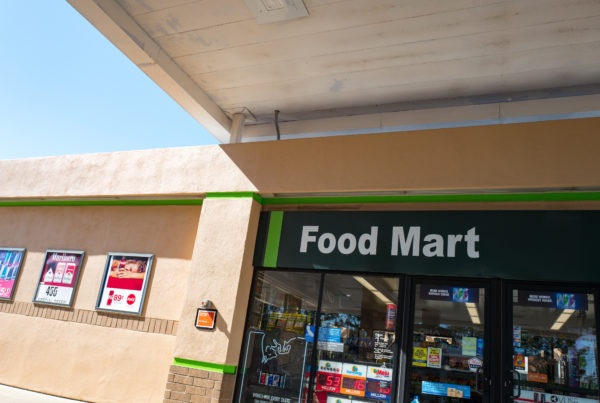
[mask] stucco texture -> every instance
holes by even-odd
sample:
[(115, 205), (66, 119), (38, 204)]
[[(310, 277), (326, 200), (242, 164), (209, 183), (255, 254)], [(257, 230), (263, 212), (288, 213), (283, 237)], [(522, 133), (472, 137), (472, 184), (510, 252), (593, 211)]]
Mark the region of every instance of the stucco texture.
[(101, 402), (162, 402), (165, 382), (175, 342), (175, 337), (88, 325), (84, 324), (0, 313), (0, 341), (0, 366), (5, 369), (0, 372), (0, 383), (71, 398)]
[[(198, 231), (184, 305), (179, 326), (175, 356), (205, 362), (237, 366), (240, 351), (253, 271), (252, 260), (257, 231), (260, 205), (250, 198), (242, 199), (207, 199), (204, 203)], [(206, 299), (210, 300), (218, 311), (216, 328), (212, 330), (198, 329), (194, 327), (195, 317), (201, 301)]]
[(568, 120), (376, 134), (151, 150), (0, 161), (0, 198), (85, 197), (176, 195), (195, 195), (212, 192), (256, 191), (262, 193), (376, 192), (407, 190), (413, 191), (479, 189), (524, 189), (537, 188), (594, 187), (600, 185), (600, 166), (597, 162), (597, 151), (600, 147), (600, 118)]
[(155, 254), (155, 259), (147, 294), (144, 316), (165, 319), (178, 320), (183, 302), (185, 283), (187, 277), (201, 208), (197, 206), (105, 206), (99, 207), (0, 207), (0, 247), (25, 247), (27, 251), (14, 300), (32, 302), (46, 250), (53, 249), (85, 250), (86, 254), (73, 306), (80, 309), (94, 310), (106, 262), (108, 252), (142, 253)]

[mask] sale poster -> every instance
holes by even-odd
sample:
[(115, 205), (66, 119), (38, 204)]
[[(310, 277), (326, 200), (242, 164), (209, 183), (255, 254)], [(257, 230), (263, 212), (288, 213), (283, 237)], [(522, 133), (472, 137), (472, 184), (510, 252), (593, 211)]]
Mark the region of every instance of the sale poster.
[(77, 284), (84, 255), (84, 251), (48, 250), (46, 253), (33, 303), (38, 303), (63, 306), (71, 306)]
[(0, 299), (11, 300), (13, 296), (16, 282), (19, 274), (25, 251), (25, 249), (5, 248), (0, 248)]
[(426, 367), (427, 367), (427, 348), (419, 347), (414, 347), (413, 350), (413, 366)]
[(152, 266), (153, 259), (153, 255), (139, 254), (109, 253), (106, 264), (104, 276), (97, 302), (96, 309), (101, 310), (138, 315), (142, 314), (143, 304)]
[(442, 350), (439, 348), (428, 347), (427, 363), (427, 367), (434, 368), (441, 368), (442, 354)]

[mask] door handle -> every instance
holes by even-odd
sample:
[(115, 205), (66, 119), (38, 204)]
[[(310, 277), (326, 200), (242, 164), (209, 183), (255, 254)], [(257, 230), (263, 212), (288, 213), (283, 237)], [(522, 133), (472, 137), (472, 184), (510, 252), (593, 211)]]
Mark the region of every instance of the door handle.
[[(513, 369), (511, 369), (507, 372), (512, 373), (513, 376), (506, 380), (505, 381), (505, 387), (509, 387), (513, 390), (512, 394), (512, 398), (519, 398), (521, 394), (521, 374), (517, 371)], [(517, 393), (515, 396), (514, 391), (515, 381), (515, 376), (516, 374), (516, 379)]]

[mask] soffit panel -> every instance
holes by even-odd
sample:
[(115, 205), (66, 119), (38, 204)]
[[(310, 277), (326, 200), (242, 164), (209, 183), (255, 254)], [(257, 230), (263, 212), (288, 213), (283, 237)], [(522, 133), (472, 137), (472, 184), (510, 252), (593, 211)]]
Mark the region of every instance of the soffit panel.
[(335, 109), (357, 108), (405, 102), (527, 91), (600, 83), (600, 3), (596, 0), (457, 0), (451, 2), (444, 0), (305, 0), (310, 17), (262, 25), (258, 24), (243, 0), (117, 0), (133, 18), (208, 96), (229, 115), (249, 109), (261, 121), (271, 120), (274, 109), (282, 110), (282, 120), (293, 120)]

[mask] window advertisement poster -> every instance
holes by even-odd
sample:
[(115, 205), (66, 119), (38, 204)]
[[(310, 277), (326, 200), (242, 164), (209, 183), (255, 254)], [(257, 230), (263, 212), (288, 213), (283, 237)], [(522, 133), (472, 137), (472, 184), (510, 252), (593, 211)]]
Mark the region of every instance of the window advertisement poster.
[(37, 303), (70, 307), (72, 303), (75, 291), (78, 281), (84, 256), (84, 251), (52, 250), (47, 250), (33, 302)]
[(25, 253), (25, 249), (21, 248), (0, 248), (0, 300), (12, 300), (16, 284)]
[(462, 355), (465, 356), (476, 356), (477, 350), (477, 338), (475, 337), (462, 337)]
[(440, 348), (428, 347), (427, 350), (427, 367), (434, 368), (441, 368), (442, 356), (442, 349)]
[(559, 309), (588, 310), (588, 305), (587, 294), (569, 293), (542, 292), (532, 291), (524, 291), (518, 290), (518, 304), (524, 306), (534, 306)]
[(430, 395), (450, 397), (456, 397), (466, 399), (470, 399), (470, 386), (441, 383), (438, 383), (426, 381), (422, 381), (422, 394), (426, 394)]
[(367, 373), (367, 387), (365, 397), (388, 401), (390, 400), (393, 370), (386, 367), (379, 367), (369, 366)]
[(153, 255), (149, 254), (117, 253), (109, 252), (103, 278), (96, 306), (97, 310), (109, 311), (134, 315), (141, 315), (153, 261)]
[(413, 361), (412, 365), (414, 366), (423, 367), (427, 367), (427, 359), (428, 355), (427, 348), (421, 347), (414, 347), (413, 350)]
[(340, 393), (340, 388), (341, 384), (343, 363), (324, 360), (319, 360), (316, 384), (316, 390), (334, 393)]
[(420, 289), (420, 297), (424, 300), (429, 300), (446, 301), (464, 303), (477, 303), (479, 300), (479, 288), (454, 287), (431, 285), (422, 285)]
[(342, 384), (340, 390), (342, 394), (361, 397), (365, 396), (366, 382), (367, 367), (368, 366), (348, 363), (343, 363), (342, 372)]

